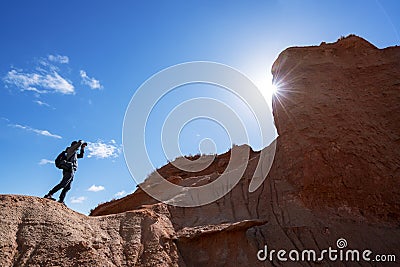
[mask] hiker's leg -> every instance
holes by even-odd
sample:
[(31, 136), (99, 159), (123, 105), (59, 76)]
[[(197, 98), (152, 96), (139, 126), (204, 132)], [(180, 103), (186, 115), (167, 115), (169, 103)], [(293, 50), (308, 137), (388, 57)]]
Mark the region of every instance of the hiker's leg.
[(74, 175), (74, 173), (72, 172), (65, 172), (64, 175), (64, 177), (68, 177), (67, 183), (65, 184), (64, 188), (61, 193), (59, 198), (59, 202), (64, 202), (65, 197), (67, 192), (71, 189), (71, 185)]
[(52, 189), (49, 192), (46, 196), (51, 196), (62, 188), (64, 188), (68, 183), (71, 178), (71, 174), (70, 176), (67, 172), (63, 171), (63, 177), (59, 184), (58, 184)]
[(67, 192), (71, 189), (71, 182), (73, 181), (70, 181), (70, 183), (67, 183), (69, 184), (65, 187), (64, 188), (61, 193), (59, 198), (59, 202), (63, 203)]
[(54, 187), (54, 188), (49, 191), (49, 193), (45, 196), (51, 196), (58, 191), (63, 187), (63, 185), (62, 180), (61, 182)]

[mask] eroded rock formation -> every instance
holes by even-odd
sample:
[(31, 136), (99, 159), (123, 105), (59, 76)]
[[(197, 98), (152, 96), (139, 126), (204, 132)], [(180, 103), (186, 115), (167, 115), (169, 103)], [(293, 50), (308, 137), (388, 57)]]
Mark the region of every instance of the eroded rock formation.
[[(0, 266), (22, 265), (33, 266), (229, 266), (279, 266), (284, 264), (274, 256), (272, 261), (259, 261), (256, 253), (266, 245), (271, 249), (299, 250), (312, 249), (318, 253), (329, 247), (337, 249), (336, 242), (339, 238), (346, 238), (349, 248), (361, 250), (370, 249), (375, 254), (393, 254), (400, 260), (400, 131), (400, 47), (378, 49), (360, 37), (350, 36), (335, 43), (311, 47), (292, 47), (282, 52), (274, 64), (272, 71), (280, 92), (274, 97), (273, 110), (276, 126), (279, 134), (274, 162), (265, 182), (253, 193), (248, 193), (248, 187), (260, 154), (251, 150), (246, 171), (239, 183), (229, 194), (213, 203), (195, 208), (180, 208), (158, 203), (139, 188), (132, 194), (124, 198), (100, 205), (87, 217), (51, 201), (37, 198), (18, 196), (0, 196)], [(195, 186), (217, 179), (227, 166), (230, 152), (218, 156), (208, 168), (198, 173), (183, 172), (168, 164), (158, 171), (171, 182), (182, 185)], [(287, 266), (313, 266), (374, 265), (374, 262), (350, 262), (330, 261), (326, 257), (320, 261), (292, 262)]]

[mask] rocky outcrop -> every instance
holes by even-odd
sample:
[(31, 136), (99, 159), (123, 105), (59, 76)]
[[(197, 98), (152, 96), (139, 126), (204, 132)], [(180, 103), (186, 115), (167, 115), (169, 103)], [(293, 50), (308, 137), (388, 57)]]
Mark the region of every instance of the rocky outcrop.
[(274, 78), (281, 88), (273, 103), (273, 110), (276, 126), (280, 137), (279, 144), (286, 158), (277, 162), (283, 169), (279, 176), (287, 177), (289, 181), (299, 189), (299, 196), (304, 204), (313, 208), (323, 208), (332, 207), (349, 211), (360, 216), (373, 216), (379, 220), (399, 222), (400, 218), (400, 130), (400, 47), (379, 49), (358, 36), (350, 36), (332, 44), (323, 44), (319, 47), (297, 48), (290, 48), (282, 52), (273, 66)]
[[(400, 47), (378, 49), (360, 37), (350, 36), (335, 43), (311, 47), (292, 47), (282, 52), (274, 64), (272, 72), (279, 89), (273, 100), (274, 119), (279, 135), (276, 145), (276, 153), (272, 167), (263, 185), (251, 194), (247, 191), (261, 152), (250, 151), (248, 165), (242, 179), (226, 196), (208, 205), (192, 208), (180, 208), (158, 203), (139, 188), (132, 194), (124, 198), (100, 205), (93, 210), (90, 217), (76, 213), (63, 206), (48, 200), (18, 196), (0, 196), (0, 266), (20, 265), (39, 266), (65, 265), (94, 266), (280, 266), (284, 264), (274, 255), (271, 260), (259, 261), (256, 253), (267, 244), (269, 250), (314, 250), (318, 253), (329, 247), (337, 249), (337, 239), (347, 239), (348, 249), (372, 250), (372, 259), (376, 254), (396, 255), (400, 260), (400, 187), (398, 181), (400, 174)], [(229, 152), (216, 157), (208, 168), (196, 173), (179, 170), (169, 163), (158, 171), (172, 183), (188, 186), (197, 186), (217, 179), (227, 166), (230, 156)], [(309, 261), (290, 261), (287, 266), (355, 266), (376, 265), (376, 262), (348, 262), (332, 261), (326, 257)], [(397, 266), (388, 262), (385, 266)], [(143, 183), (151, 183), (150, 178)]]
[(130, 211), (114, 215), (98, 217), (89, 217), (73, 211), (59, 203), (49, 200), (33, 197), (6, 195), (0, 195), (0, 266), (171, 266), (184, 265), (174, 242), (176, 238), (174, 230), (169, 219), (164, 215), (166, 207), (155, 206), (151, 208)]

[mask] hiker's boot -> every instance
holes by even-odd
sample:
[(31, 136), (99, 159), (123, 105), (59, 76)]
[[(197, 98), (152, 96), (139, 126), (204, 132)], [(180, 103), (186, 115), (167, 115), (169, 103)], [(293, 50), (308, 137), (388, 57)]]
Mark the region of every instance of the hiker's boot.
[(51, 194), (46, 194), (44, 197), (44, 198), (52, 200), (55, 200), (52, 196)]
[(60, 200), (58, 200), (58, 203), (63, 204), (61, 205), (66, 206), (65, 202)]

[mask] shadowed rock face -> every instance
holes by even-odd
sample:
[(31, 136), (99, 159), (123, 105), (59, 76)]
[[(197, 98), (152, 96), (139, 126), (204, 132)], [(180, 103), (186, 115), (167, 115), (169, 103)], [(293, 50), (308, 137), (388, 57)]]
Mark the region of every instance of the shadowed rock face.
[[(375, 254), (395, 254), (400, 260), (400, 187), (398, 182), (400, 169), (400, 47), (379, 49), (359, 37), (350, 36), (335, 43), (311, 47), (288, 48), (280, 54), (273, 66), (274, 79), (279, 84), (279, 93), (273, 98), (273, 109), (276, 126), (279, 134), (274, 162), (265, 182), (256, 192), (248, 193), (248, 187), (259, 158), (259, 152), (251, 151), (246, 171), (239, 183), (229, 194), (213, 203), (197, 208), (180, 208), (158, 203), (139, 188), (132, 194), (124, 198), (100, 205), (92, 211), (91, 217), (84, 216), (48, 200), (18, 196), (0, 196), (0, 266), (20, 265), (39, 266), (63, 265), (98, 266), (278, 266), (282, 264), (275, 256), (272, 261), (259, 262), (256, 252), (268, 244), (268, 250), (293, 250), (314, 249), (318, 253), (329, 247), (335, 249), (338, 238), (346, 238), (349, 248), (362, 250), (369, 249)], [(183, 172), (168, 164), (158, 171), (172, 183), (189, 186), (198, 186), (217, 179), (227, 166), (230, 156), (228, 152), (218, 156), (208, 168), (198, 173)], [(342, 266), (344, 263), (330, 261), (326, 257), (322, 261), (290, 262), (289, 266)], [(345, 262), (345, 264), (359, 266), (359, 263)], [(364, 266), (370, 263), (360, 262)]]

